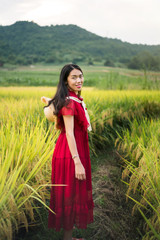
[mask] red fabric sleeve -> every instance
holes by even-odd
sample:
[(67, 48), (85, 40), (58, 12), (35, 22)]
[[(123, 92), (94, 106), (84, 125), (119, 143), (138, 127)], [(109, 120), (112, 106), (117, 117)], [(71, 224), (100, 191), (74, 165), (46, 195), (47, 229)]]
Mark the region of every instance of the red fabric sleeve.
[(74, 101), (72, 100), (71, 99), (68, 105), (63, 107), (61, 110), (62, 115), (74, 115), (75, 113)]

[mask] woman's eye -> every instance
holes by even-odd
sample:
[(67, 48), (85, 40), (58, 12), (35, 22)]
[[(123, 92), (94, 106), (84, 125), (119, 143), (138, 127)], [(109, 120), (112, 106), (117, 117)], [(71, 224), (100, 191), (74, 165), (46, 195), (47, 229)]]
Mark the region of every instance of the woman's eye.
[[(76, 75), (75, 78), (73, 75), (72, 79), (76, 80), (77, 79)], [(83, 75), (80, 75), (79, 78), (82, 79), (83, 77)]]

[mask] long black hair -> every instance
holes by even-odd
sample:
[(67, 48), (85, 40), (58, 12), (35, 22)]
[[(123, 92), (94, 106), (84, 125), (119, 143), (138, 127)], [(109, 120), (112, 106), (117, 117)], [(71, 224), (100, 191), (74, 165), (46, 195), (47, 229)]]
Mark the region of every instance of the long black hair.
[[(58, 115), (59, 110), (64, 106), (65, 106), (69, 103), (69, 99), (67, 102), (65, 98), (69, 96), (69, 91), (67, 85), (67, 79), (70, 73), (73, 69), (77, 69), (81, 71), (83, 75), (83, 72), (79, 66), (75, 64), (66, 64), (62, 69), (60, 75), (59, 82), (57, 88), (57, 90), (54, 97), (50, 100), (48, 106), (53, 102), (55, 110), (54, 114), (57, 115)], [(78, 94), (80, 95), (81, 90)]]

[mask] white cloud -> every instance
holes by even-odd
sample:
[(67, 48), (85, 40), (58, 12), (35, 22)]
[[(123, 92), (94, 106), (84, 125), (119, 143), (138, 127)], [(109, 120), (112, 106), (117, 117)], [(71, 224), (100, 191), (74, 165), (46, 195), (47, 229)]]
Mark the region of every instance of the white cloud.
[(160, 4), (160, 0), (80, 0), (82, 1), (76, 0), (1, 0), (0, 5), (0, 24), (4, 25), (8, 25), (20, 20), (26, 20), (33, 21), (41, 25), (60, 24), (75, 24), (101, 36), (121, 39), (124, 41), (128, 41), (133, 43), (137, 43), (160, 44), (160, 32), (159, 28), (160, 24), (160, 13), (159, 15)]

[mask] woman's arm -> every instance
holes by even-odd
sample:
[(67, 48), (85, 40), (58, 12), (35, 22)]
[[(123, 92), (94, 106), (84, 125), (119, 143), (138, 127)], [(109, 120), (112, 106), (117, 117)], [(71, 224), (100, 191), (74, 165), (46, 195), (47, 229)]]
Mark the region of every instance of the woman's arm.
[(72, 156), (77, 156), (72, 160), (74, 160), (75, 168), (75, 177), (79, 179), (80, 180), (85, 180), (86, 178), (85, 170), (82, 164), (78, 154), (77, 147), (74, 135), (74, 116), (68, 115), (63, 115), (64, 123), (66, 132), (66, 136), (70, 151)]

